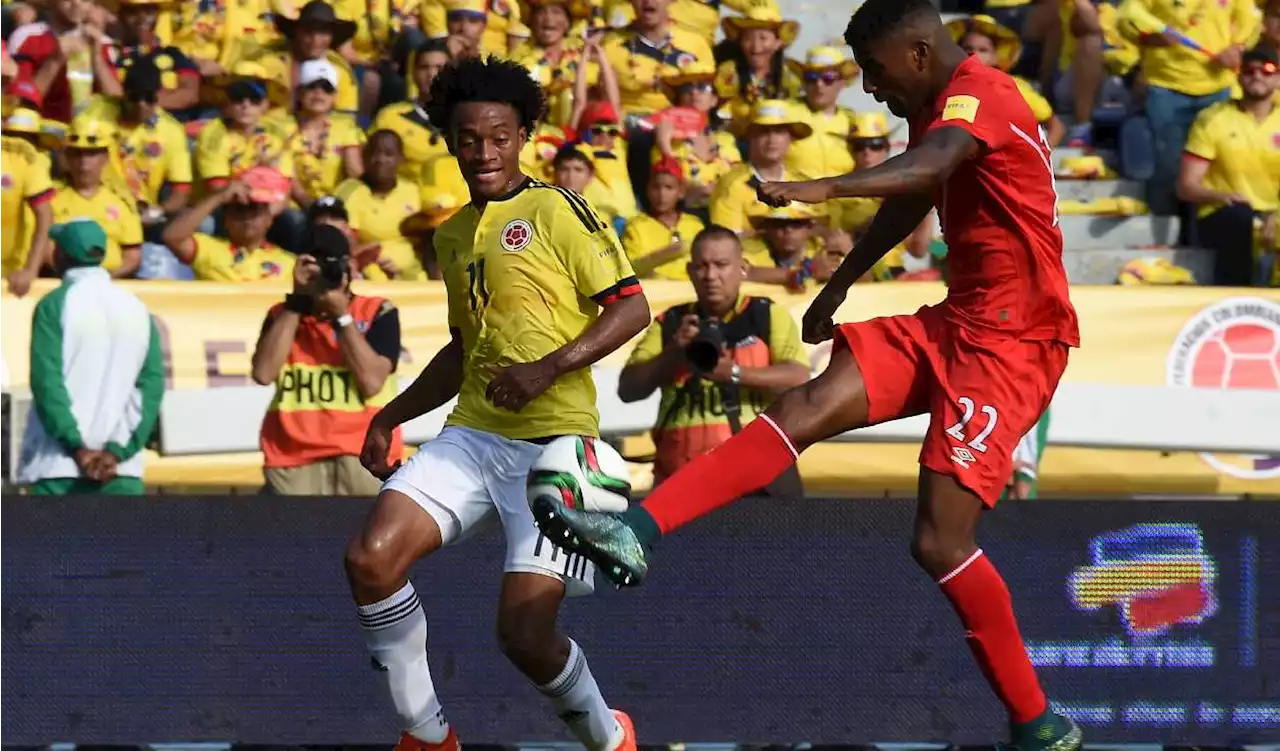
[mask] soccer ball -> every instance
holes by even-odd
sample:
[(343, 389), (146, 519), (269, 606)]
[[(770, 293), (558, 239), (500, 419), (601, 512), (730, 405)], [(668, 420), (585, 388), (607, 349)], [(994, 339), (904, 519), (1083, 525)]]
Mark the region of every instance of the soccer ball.
[(570, 435), (557, 438), (545, 446), (530, 470), (527, 479), (527, 498), (531, 504), (538, 497), (549, 496), (559, 500), (565, 505), (578, 510), (615, 513), (625, 511), (629, 505), (631, 490), (626, 462), (611, 445), (598, 438)]

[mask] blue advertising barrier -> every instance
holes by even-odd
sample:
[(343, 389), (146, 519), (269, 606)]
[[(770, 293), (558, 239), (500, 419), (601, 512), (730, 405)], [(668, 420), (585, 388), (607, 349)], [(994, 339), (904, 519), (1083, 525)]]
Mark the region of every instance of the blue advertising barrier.
[[(398, 732), (362, 643), (341, 568), (343, 546), (370, 506), (363, 500), (252, 498), (53, 499), (12, 497), (3, 500), (3, 637), (2, 718), (5, 744), (215, 741), (283, 744), (391, 743)], [(887, 500), (749, 500), (662, 541), (650, 580), (640, 590), (601, 593), (566, 604), (562, 625), (582, 644), (609, 702), (632, 713), (645, 741), (834, 742), (913, 741), (991, 742), (1003, 736), (1003, 714), (973, 665), (960, 626), (939, 592), (907, 555), (912, 504)], [(1242, 502), (1030, 502), (1005, 504), (982, 522), (982, 544), (1009, 581), (1030, 652), (1053, 699), (1085, 725), (1092, 741), (1230, 744), (1280, 739), (1280, 506)], [(489, 534), (442, 552), (416, 569), (414, 580), (428, 612), (433, 673), (450, 718), (471, 743), (563, 740), (567, 737), (543, 699), (498, 655), (492, 616), (503, 556), (499, 536)]]

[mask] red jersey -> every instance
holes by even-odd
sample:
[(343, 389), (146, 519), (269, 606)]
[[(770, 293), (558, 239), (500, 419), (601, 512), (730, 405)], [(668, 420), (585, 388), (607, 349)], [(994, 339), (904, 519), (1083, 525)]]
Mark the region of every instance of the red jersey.
[(1038, 122), (1010, 76), (971, 57), (958, 66), (949, 84), (930, 109), (910, 124), (912, 146), (930, 129), (959, 126), (981, 143), (977, 156), (959, 166), (934, 196), (948, 250), (949, 292), (943, 307), (947, 319), (965, 328), (1009, 333), (1023, 340), (1056, 340), (1075, 347), (1080, 343), (1076, 316), (1069, 299), (1066, 274), (1062, 264), (1063, 239), (1058, 225), (1057, 197), (1050, 150)]
[[(34, 80), (35, 75), (47, 61), (59, 51), (59, 37), (43, 22), (24, 25), (16, 29), (10, 39), (11, 53), (19, 68), (19, 79)], [(42, 117), (65, 123), (69, 122), (74, 115), (67, 67), (64, 63), (44, 94), (40, 113)], [(106, 56), (107, 45), (100, 45), (95, 54)], [(92, 76), (92, 67), (81, 74)], [(93, 90), (98, 91), (96, 81), (91, 81)]]

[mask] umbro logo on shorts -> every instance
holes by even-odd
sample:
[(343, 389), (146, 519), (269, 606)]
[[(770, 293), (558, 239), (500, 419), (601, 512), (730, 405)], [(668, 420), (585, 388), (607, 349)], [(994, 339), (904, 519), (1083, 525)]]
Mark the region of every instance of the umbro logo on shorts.
[(953, 446), (951, 459), (963, 468), (967, 469), (976, 458), (973, 453), (963, 446)]

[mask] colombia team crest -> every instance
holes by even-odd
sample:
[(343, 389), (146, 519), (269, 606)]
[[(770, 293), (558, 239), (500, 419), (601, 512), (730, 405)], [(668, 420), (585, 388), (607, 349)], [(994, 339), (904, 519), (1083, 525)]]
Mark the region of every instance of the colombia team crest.
[(529, 245), (533, 237), (533, 229), (529, 222), (523, 219), (515, 219), (508, 223), (503, 229), (500, 236), (500, 242), (503, 249), (509, 252), (519, 252)]

